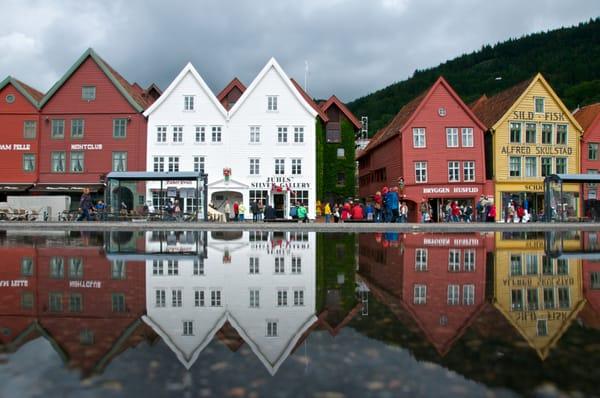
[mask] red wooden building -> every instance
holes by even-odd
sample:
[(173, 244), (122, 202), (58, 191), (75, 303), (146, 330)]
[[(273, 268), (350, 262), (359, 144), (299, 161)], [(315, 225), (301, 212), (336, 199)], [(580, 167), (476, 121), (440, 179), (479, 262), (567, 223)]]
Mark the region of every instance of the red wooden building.
[(7, 194), (21, 194), (31, 187), (37, 182), (38, 170), (38, 147), (40, 118), (38, 108), (38, 103), (42, 99), (43, 94), (18, 80), (9, 76), (0, 83), (0, 153), (2, 157), (2, 167), (0, 167), (0, 201), (5, 201)]
[[(147, 124), (142, 112), (161, 94), (154, 84), (144, 91), (137, 83), (131, 84), (95, 53), (92, 49), (88, 49), (49, 91), (40, 102), (41, 113), (40, 128), (40, 145), (43, 149), (40, 154), (39, 183), (31, 190), (44, 194), (58, 193), (72, 196), (72, 206), (77, 207), (82, 188), (88, 188), (99, 196), (103, 192), (105, 175), (111, 171), (143, 171), (146, 167), (146, 136)], [(133, 184), (122, 188), (121, 196), (130, 209), (143, 203), (144, 189)]]
[(359, 192), (361, 197), (368, 197), (381, 190), (383, 186), (398, 187), (401, 176), (404, 180), (404, 187), (402, 193), (409, 208), (409, 220), (417, 221), (419, 203), (423, 200), (428, 200), (433, 210), (432, 221), (439, 221), (442, 217), (440, 209), (448, 200), (456, 200), (465, 205), (470, 204), (475, 210), (475, 203), (482, 194), (487, 194), (485, 186), (484, 132), (485, 128), (442, 76), (429, 89), (402, 107), (390, 123), (373, 137), (367, 147), (357, 156), (359, 163)]
[[(581, 173), (598, 174), (600, 171), (600, 102), (577, 109), (573, 114), (574, 117), (584, 130), (581, 145), (580, 155), (581, 159)], [(583, 208), (584, 213), (588, 218), (593, 216), (596, 220), (600, 219), (600, 198), (598, 195), (598, 187), (594, 185), (584, 187), (582, 192)]]

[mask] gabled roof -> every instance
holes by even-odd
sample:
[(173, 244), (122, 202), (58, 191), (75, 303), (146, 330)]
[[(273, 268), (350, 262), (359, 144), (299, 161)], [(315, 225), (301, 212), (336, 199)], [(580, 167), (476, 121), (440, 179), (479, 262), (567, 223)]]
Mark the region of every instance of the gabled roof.
[(242, 94), (246, 91), (246, 86), (236, 77), (234, 77), (230, 83), (217, 95), (217, 99), (221, 102), (234, 88), (237, 88)]
[(362, 129), (362, 124), (356, 117), (347, 107), (344, 103), (339, 100), (334, 94), (325, 102), (320, 104), (320, 108), (326, 113), (330, 106), (335, 104), (346, 117), (355, 127), (357, 129)]
[(284, 83), (289, 89), (304, 108), (315, 118), (319, 113), (296, 87), (285, 73), (281, 67), (274, 58), (271, 58), (239, 99), (229, 112), (229, 116), (232, 117), (261, 82), (268, 72), (273, 68), (279, 76), (280, 76)]
[(43, 107), (89, 57), (93, 60), (104, 73), (130, 105), (138, 112), (142, 112), (150, 104), (142, 94), (143, 90), (137, 88), (131, 84), (102, 59), (92, 48), (88, 48), (80, 57), (69, 69), (61, 79), (53, 85), (40, 102), (39, 107)]
[(489, 98), (484, 96), (481, 97), (471, 105), (472, 110), (488, 129), (490, 128), (503, 117), (534, 80), (534, 78), (532, 78), (521, 82)]
[(596, 103), (578, 109), (572, 114), (584, 130), (584, 137), (588, 132), (590, 127), (596, 123), (600, 121), (600, 103)]
[(223, 116), (225, 118), (227, 118), (227, 112), (195, 68), (189, 61), (158, 99), (144, 112), (144, 116), (148, 117), (152, 113), (165, 101), (185, 77), (188, 73), (191, 74), (213, 104)]
[(21, 94), (35, 107), (39, 109), (39, 101), (45, 96), (41, 92), (37, 90), (17, 79), (12, 77), (13, 76), (9, 76), (0, 83), (0, 91), (6, 86), (10, 84)]
[(294, 86), (310, 106), (317, 112), (319, 116), (324, 122), (328, 122), (328, 118), (326, 114), (322, 108), (316, 104), (316, 103), (306, 92), (298, 83), (295, 79), (292, 78), (290, 79)]

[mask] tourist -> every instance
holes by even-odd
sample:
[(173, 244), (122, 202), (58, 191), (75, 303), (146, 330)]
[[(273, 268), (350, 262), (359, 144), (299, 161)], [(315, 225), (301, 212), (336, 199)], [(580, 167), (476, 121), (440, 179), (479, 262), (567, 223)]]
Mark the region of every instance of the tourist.
[(90, 213), (91, 208), (92, 209), (93, 205), (92, 200), (90, 195), (90, 191), (88, 188), (84, 188), (80, 199), (80, 203), (79, 208), (80, 214), (77, 219), (77, 221), (82, 221), (84, 218), (87, 222), (92, 220)]
[(175, 219), (178, 221), (180, 221), (182, 212), (179, 202), (179, 200), (175, 200), (173, 207), (173, 211)]
[(292, 203), (290, 207), (289, 215), (293, 220), (297, 220), (298, 219), (298, 215), (297, 212), (298, 208), (296, 204), (294, 203)]
[(431, 219), (430, 211), (431, 213), (431, 207), (428, 202), (425, 198), (423, 198), (420, 205), (421, 218), (421, 222), (424, 223), (429, 222)]
[(451, 222), (452, 220), (452, 201), (448, 201), (444, 208), (444, 221), (447, 222)]
[(341, 206), (338, 202), (338, 204), (335, 204), (333, 212), (334, 223), (338, 223), (341, 217)]
[(492, 202), (493, 203), (489, 203), (489, 209), (487, 213), (487, 222), (495, 222), (496, 212), (496, 207), (494, 203)]
[(390, 222), (396, 222), (398, 221), (399, 213), (399, 199), (398, 188), (394, 187), (388, 192), (387, 196), (388, 198), (387, 202), (390, 209)]
[(265, 207), (263, 203), (262, 199), (258, 201), (258, 212), (257, 221), (261, 221), (264, 213), (265, 211)]
[(233, 208), (234, 217), (234, 221), (238, 221), (239, 219), (239, 203), (236, 201), (234, 201)]
[(399, 222), (402, 223), (407, 223), (408, 219), (408, 207), (404, 201), (402, 202), (401, 203), (399, 213)]
[(256, 200), (253, 200), (250, 205), (250, 212), (251, 210), (253, 222), (257, 222), (258, 218), (259, 211), (258, 209), (258, 205)]
[(464, 221), (468, 223), (472, 222), (472, 219), (473, 209), (470, 204), (469, 202), (464, 210)]
[(244, 204), (242, 203), (244, 202), (240, 202), (238, 206), (238, 221), (243, 222), (244, 222), (245, 218), (245, 213), (246, 209)]
[(524, 207), (519, 205), (517, 205), (516, 213), (518, 218), (518, 222), (521, 223), (527, 222), (525, 220), (524, 222), (525, 211)]
[(225, 221), (228, 222), (231, 220), (231, 208), (229, 200), (227, 199), (225, 203), (224, 211), (225, 215)]
[(514, 202), (512, 201), (510, 201), (507, 207), (506, 212), (505, 222), (515, 222), (515, 211)]
[(331, 207), (329, 203), (330, 202), (326, 202), (324, 209), (325, 223), (330, 223), (331, 219), (331, 213), (332, 215)]
[(455, 222), (459, 222), (460, 220), (461, 215), (461, 211), (457, 201), (454, 201), (451, 206), (452, 217), (452, 221)]
[(341, 213), (341, 220), (344, 221), (345, 221), (351, 218), (351, 206), (349, 202), (345, 202), (342, 208)]
[(374, 197), (375, 221), (378, 222), (382, 222), (382, 206), (383, 202), (382, 195), (380, 191), (377, 191)]
[(307, 209), (301, 202), (297, 208), (297, 219), (301, 222), (305, 223), (308, 221), (307, 214)]
[(97, 205), (96, 203), (95, 209), (97, 220), (105, 221), (106, 217), (106, 207), (105, 203), (101, 200), (98, 200)]
[(351, 211), (352, 220), (361, 220), (364, 218), (364, 214), (363, 209), (360, 203), (357, 201), (352, 208)]
[(387, 194), (388, 194), (389, 190), (387, 186), (382, 187), (382, 213), (383, 211), (382, 218), (383, 222), (390, 222), (391, 218), (391, 210), (387, 202), (388, 198)]
[(374, 210), (375, 210), (371, 202), (367, 202), (367, 204), (365, 208), (365, 215), (367, 220), (369, 221), (373, 221), (374, 219)]

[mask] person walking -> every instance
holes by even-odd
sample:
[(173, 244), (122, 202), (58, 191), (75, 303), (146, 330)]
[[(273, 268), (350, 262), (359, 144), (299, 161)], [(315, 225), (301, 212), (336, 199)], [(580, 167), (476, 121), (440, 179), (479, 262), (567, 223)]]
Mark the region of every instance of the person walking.
[(380, 191), (377, 191), (374, 196), (375, 221), (377, 222), (381, 222), (383, 221), (382, 212), (382, 206), (383, 202), (382, 195)]
[(242, 201), (238, 206), (238, 221), (243, 222), (244, 222), (245, 217), (245, 213), (246, 209)]
[(364, 218), (364, 214), (363, 209), (360, 203), (358, 202), (356, 202), (352, 208), (351, 212), (352, 218), (352, 220), (361, 220)]
[(329, 202), (326, 202), (324, 209), (325, 223), (330, 223), (331, 219), (331, 215), (332, 213), (331, 208)]
[(421, 222), (424, 223), (429, 222), (431, 218), (430, 215), (431, 208), (429, 204), (425, 198), (423, 198), (421, 202), (420, 208), (421, 216)]
[(301, 202), (297, 208), (297, 219), (301, 222), (305, 223), (308, 221), (307, 214), (307, 209)]
[(225, 217), (225, 221), (227, 222), (231, 221), (231, 208), (229, 200), (226, 200), (224, 209)]
[(264, 213), (265, 213), (265, 206), (263, 203), (262, 199), (258, 201), (258, 212), (257, 221), (262, 221)]
[(402, 202), (400, 206), (400, 219), (400, 223), (407, 223), (408, 219), (408, 207), (405, 202)]
[(298, 218), (298, 209), (297, 204), (293, 203), (292, 202), (290, 209), (289, 215), (293, 220), (297, 220)]
[(250, 205), (250, 210), (252, 214), (252, 218), (253, 222), (257, 222), (258, 218), (258, 205), (256, 200), (253, 200)]
[(93, 207), (93, 203), (91, 197), (89, 188), (84, 188), (82, 195), (81, 195), (79, 208), (80, 214), (76, 221), (82, 221), (84, 218), (87, 222), (92, 220), (90, 213), (90, 209)]
[(239, 211), (239, 203), (236, 201), (234, 201), (233, 208), (234, 217), (234, 221), (238, 221)]

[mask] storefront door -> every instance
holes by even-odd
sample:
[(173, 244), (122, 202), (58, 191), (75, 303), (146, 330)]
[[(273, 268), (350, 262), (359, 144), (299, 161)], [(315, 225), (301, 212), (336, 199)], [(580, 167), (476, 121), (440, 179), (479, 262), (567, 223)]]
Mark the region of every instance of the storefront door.
[(275, 211), (276, 217), (279, 218), (284, 218), (285, 216), (285, 194), (273, 194), (273, 204)]

